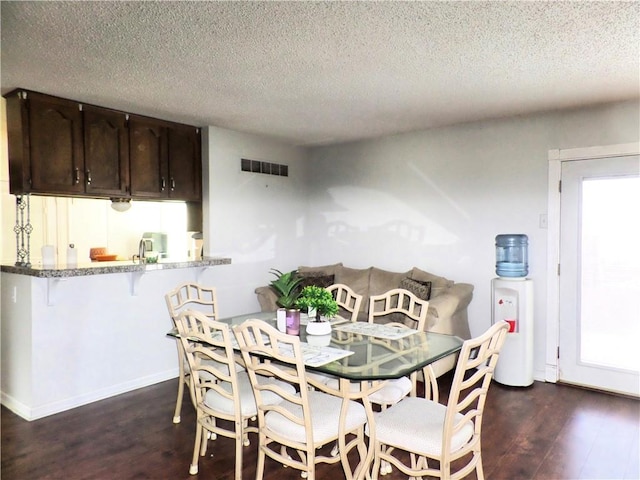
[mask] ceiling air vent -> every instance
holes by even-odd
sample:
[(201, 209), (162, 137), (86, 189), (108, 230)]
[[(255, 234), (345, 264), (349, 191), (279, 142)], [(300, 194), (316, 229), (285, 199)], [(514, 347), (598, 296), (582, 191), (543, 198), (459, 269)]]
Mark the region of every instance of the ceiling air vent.
[(266, 174), (280, 176), (288, 176), (288, 166), (280, 164), (273, 163), (255, 160), (245, 159), (241, 159), (241, 170), (247, 172)]

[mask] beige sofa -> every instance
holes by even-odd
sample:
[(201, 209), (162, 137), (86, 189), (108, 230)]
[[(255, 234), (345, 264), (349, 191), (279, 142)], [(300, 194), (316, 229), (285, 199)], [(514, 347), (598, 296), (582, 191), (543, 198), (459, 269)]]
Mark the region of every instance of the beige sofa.
[[(391, 289), (399, 287), (404, 278), (408, 278), (422, 282), (431, 282), (431, 290), (427, 320), (427, 331), (456, 335), (464, 339), (470, 338), (470, 333), (467, 314), (467, 308), (472, 298), (474, 286), (470, 284), (458, 283), (416, 268), (403, 272), (392, 272), (373, 267), (358, 269), (346, 267), (339, 263), (337, 264), (314, 267), (302, 266), (298, 268), (300, 275), (306, 277), (322, 276), (327, 284), (342, 282), (364, 297), (358, 320), (367, 320), (370, 295), (379, 295)], [(255, 289), (262, 311), (274, 311), (277, 307), (276, 303), (277, 295), (274, 289), (269, 286), (262, 286)], [(433, 364), (436, 376), (439, 376), (454, 368), (457, 356), (453, 355)]]

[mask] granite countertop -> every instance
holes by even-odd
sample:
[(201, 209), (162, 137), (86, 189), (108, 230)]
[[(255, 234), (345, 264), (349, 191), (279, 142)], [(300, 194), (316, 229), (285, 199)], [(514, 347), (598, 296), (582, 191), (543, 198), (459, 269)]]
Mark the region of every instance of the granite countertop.
[(220, 265), (226, 265), (231, 264), (231, 259), (222, 257), (206, 257), (200, 260), (190, 260), (180, 261), (162, 260), (157, 263), (142, 264), (130, 260), (122, 261), (79, 263), (76, 267), (67, 267), (63, 265), (53, 268), (44, 268), (40, 265), (30, 267), (7, 265), (1, 265), (1, 272), (18, 274), (43, 278), (58, 278), (116, 273), (137, 272), (142, 272), (171, 269), (194, 268), (203, 268)]

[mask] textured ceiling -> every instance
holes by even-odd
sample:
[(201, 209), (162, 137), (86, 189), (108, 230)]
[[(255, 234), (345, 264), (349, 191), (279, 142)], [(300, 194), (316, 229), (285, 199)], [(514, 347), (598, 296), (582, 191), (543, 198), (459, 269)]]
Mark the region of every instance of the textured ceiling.
[(20, 87), (112, 108), (201, 126), (209, 125), (272, 136), (296, 145), (323, 145), (483, 119), (640, 97), (640, 2), (528, 2), (365, 2), (51, 2), (1, 1), (1, 93)]

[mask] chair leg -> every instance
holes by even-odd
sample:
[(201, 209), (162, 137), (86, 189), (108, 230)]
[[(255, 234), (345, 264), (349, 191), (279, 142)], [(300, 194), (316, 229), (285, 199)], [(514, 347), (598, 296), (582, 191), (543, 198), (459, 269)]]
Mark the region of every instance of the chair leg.
[(173, 419), (173, 423), (176, 424), (180, 423), (181, 419), (181, 414), (182, 402), (184, 393), (185, 379), (185, 375), (182, 367), (181, 366), (179, 377), (179, 384), (176, 403)]
[(200, 452), (203, 433), (203, 428), (198, 422), (196, 426), (196, 436), (194, 444), (194, 449), (193, 453), (192, 462), (190, 466), (189, 472), (192, 476), (198, 474), (198, 466), (199, 456)]
[(482, 459), (480, 455), (479, 453), (476, 465), (476, 472), (477, 480), (484, 480), (484, 475), (482, 463)]
[(382, 462), (380, 454), (381, 454), (381, 445), (376, 443), (373, 447), (375, 449), (374, 452), (373, 464), (371, 468), (371, 475), (373, 480), (377, 480), (380, 474), (382, 476), (382, 471), (381, 464)]
[(256, 469), (256, 473), (255, 480), (262, 480), (264, 475), (265, 459), (265, 454), (263, 450), (263, 444), (264, 440), (262, 437), (259, 441), (258, 450), (258, 456)]
[(209, 434), (210, 433), (207, 429), (207, 434), (204, 434), (206, 428), (202, 427), (202, 434), (200, 438), (200, 456), (204, 457), (206, 455), (206, 451), (208, 446)]
[(236, 454), (235, 469), (235, 480), (242, 480), (243, 456), (243, 432), (236, 438), (235, 445)]
[[(428, 468), (428, 461), (426, 457), (422, 456), (420, 456), (417, 460), (414, 468), (418, 470), (427, 470)], [(422, 480), (423, 477), (418, 477), (418, 479), (416, 480)], [(449, 477), (444, 477), (447, 478)]]
[(248, 420), (244, 419), (242, 423), (241, 435), (242, 437), (242, 443), (245, 447), (250, 445), (250, 441), (248, 433), (246, 430), (248, 427)]

